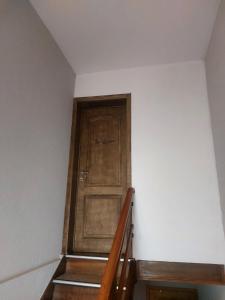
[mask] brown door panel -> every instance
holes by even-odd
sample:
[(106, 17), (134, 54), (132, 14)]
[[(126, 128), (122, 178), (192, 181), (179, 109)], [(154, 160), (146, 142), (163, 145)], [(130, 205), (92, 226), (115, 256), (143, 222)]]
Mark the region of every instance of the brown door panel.
[(80, 111), (80, 134), (77, 184), (75, 222), (74, 239), (74, 252), (97, 252), (105, 253), (109, 252), (117, 225), (123, 198), (127, 187), (127, 172), (126, 157), (127, 153), (126, 146), (126, 109), (125, 105), (115, 106), (85, 108)]

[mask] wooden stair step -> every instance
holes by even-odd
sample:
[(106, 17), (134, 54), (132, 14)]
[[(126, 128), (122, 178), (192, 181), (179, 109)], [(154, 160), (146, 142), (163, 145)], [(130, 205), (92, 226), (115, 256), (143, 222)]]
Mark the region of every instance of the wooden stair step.
[(54, 279), (52, 282), (54, 285), (54, 289), (52, 299), (57, 300), (69, 300), (73, 299), (80, 300), (96, 300), (99, 292), (100, 285), (107, 259), (90, 258), (86, 257), (78, 256), (67, 256), (66, 258), (65, 271)]
[(69, 300), (73, 299), (80, 300), (93, 300), (97, 299), (98, 293), (99, 293), (99, 289), (97, 288), (83, 287), (70, 285), (64, 284), (56, 284), (54, 290), (52, 299), (57, 300)]
[(85, 299), (88, 300), (92, 300), (96, 299), (99, 291), (101, 281), (107, 260), (108, 259), (101, 259), (97, 257), (87, 258), (89, 257), (75, 256), (67, 256), (66, 259), (64, 272), (57, 276), (52, 282), (54, 285), (54, 289), (52, 299), (57, 300), (67, 300), (76, 299), (81, 300)]
[(80, 259), (84, 258), (82, 259), (93, 260), (106, 260), (107, 262), (108, 258), (108, 254), (94, 253), (79, 253), (77, 252), (73, 254), (66, 254), (65, 257), (68, 258)]
[(61, 266), (57, 270), (51, 282), (50, 288), (48, 293), (41, 300), (69, 300), (73, 299), (82, 300), (92, 300), (97, 299), (98, 292), (101, 286), (101, 282), (105, 269), (108, 259), (107, 257), (99, 257), (93, 256), (93, 257), (73, 255), (66, 255), (61, 262)]
[(97, 289), (101, 287), (100, 283), (86, 282), (70, 280), (62, 279), (58, 278), (51, 281), (56, 285), (63, 285), (74, 286), (86, 288), (86, 287), (89, 288), (97, 288)]
[(79, 282), (92, 283), (100, 284), (101, 282), (102, 274), (96, 274), (74, 273), (64, 273), (56, 278), (56, 280), (69, 281)]
[(64, 273), (57, 277), (57, 279), (63, 280), (67, 280), (83, 282), (92, 283), (100, 283), (103, 275), (106, 263), (106, 261), (98, 260), (79, 259), (67, 258), (66, 261), (66, 268)]

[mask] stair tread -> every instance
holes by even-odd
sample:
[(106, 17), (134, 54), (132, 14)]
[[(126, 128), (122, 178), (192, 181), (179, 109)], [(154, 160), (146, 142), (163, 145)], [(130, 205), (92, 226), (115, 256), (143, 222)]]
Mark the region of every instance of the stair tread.
[(100, 284), (101, 282), (102, 274), (95, 274), (79, 273), (69, 273), (69, 272), (61, 275), (56, 278), (58, 280), (70, 281), (83, 282), (87, 283)]
[(93, 260), (104, 261), (108, 261), (108, 257), (104, 256), (95, 256), (79, 255), (69, 255), (69, 254), (65, 256), (68, 259), (78, 259)]
[(74, 253), (69, 253), (66, 255), (73, 256), (78, 256), (93, 257), (97, 257), (108, 258), (109, 256), (109, 254), (103, 253), (86, 252), (85, 252), (72, 252)]

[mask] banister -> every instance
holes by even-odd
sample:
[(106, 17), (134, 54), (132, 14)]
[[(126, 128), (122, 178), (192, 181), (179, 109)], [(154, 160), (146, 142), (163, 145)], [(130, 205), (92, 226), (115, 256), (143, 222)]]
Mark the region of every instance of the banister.
[(134, 190), (131, 186), (130, 188), (128, 188), (124, 203), (119, 220), (118, 226), (116, 231), (111, 250), (109, 257), (108, 263), (107, 263), (103, 277), (99, 294), (97, 300), (106, 300), (110, 299), (111, 292), (114, 282), (122, 250), (128, 221), (129, 215), (130, 210), (132, 205), (132, 196), (134, 192)]
[(128, 266), (129, 256), (129, 249), (131, 246), (130, 242), (132, 238), (133, 232), (133, 225), (131, 225), (129, 231), (128, 235), (128, 239), (125, 254), (123, 266), (121, 272), (121, 277), (118, 288), (118, 293), (117, 295), (118, 299), (122, 299), (122, 295), (124, 286), (124, 282), (126, 282), (127, 264)]

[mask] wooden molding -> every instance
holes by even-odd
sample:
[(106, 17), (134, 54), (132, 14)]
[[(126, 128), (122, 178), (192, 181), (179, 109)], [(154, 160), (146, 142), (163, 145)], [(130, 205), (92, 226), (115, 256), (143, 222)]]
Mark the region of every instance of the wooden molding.
[(67, 183), (66, 200), (64, 216), (64, 227), (63, 231), (62, 250), (62, 254), (67, 254), (68, 252), (69, 237), (70, 225), (71, 218), (70, 217), (71, 210), (73, 209), (72, 205), (73, 181), (73, 169), (74, 165), (75, 147), (75, 138), (76, 126), (77, 108), (77, 104), (74, 100), (73, 104), (72, 121), (71, 131), (70, 142), (69, 163), (68, 168)]
[(206, 284), (221, 285), (225, 285), (224, 274), (224, 265), (210, 264), (188, 263), (156, 261), (149, 261), (139, 260), (137, 263), (137, 276), (138, 280), (149, 281), (158, 281), (177, 282), (197, 284)]

